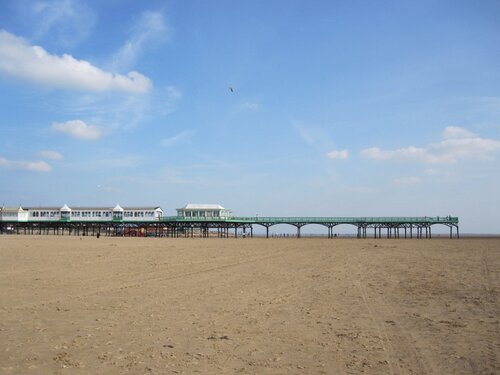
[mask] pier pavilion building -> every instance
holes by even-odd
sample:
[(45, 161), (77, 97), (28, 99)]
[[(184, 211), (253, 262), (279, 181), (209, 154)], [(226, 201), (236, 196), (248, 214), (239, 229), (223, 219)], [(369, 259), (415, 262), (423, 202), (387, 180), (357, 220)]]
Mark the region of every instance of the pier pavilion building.
[(226, 219), (231, 217), (232, 213), (230, 209), (227, 209), (222, 206), (218, 204), (194, 204), (190, 203), (182, 208), (177, 208), (177, 216), (185, 218), (217, 218)]
[(163, 210), (159, 207), (121, 207), (119, 204), (114, 207), (82, 207), (80, 206), (70, 207), (66, 204), (62, 207), (53, 207), (48, 206), (42, 207), (20, 207), (16, 208), (0, 207), (0, 221), (25, 222), (69, 222), (73, 221), (84, 222), (96, 222), (119, 221), (135, 222), (154, 221), (158, 221), (163, 215)]
[(10, 207), (0, 207), (0, 221), (8, 221), (23, 222), (27, 222), (29, 218), (29, 211), (25, 209), (24, 210), (21, 206), (16, 208)]

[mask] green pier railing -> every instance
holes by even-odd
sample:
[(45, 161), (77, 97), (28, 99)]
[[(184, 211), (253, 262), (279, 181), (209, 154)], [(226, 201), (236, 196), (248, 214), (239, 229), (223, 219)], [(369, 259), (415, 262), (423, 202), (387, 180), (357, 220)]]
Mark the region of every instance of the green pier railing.
[(189, 217), (167, 216), (162, 217), (160, 221), (167, 222), (190, 222), (225, 223), (258, 224), (321, 224), (325, 225), (332, 224), (381, 224), (406, 224), (419, 223), (432, 225), (433, 224), (451, 224), (455, 225), (459, 223), (459, 218), (450, 216), (422, 217), (257, 217), (231, 217), (227, 218), (209, 217)]

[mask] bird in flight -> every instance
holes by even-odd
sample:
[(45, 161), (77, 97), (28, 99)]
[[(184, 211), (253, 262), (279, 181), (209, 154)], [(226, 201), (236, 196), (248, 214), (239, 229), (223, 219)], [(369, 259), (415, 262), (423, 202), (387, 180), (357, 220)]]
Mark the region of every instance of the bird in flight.
[(229, 90), (232, 92), (234, 92), (233, 86), (232, 88), (230, 85)]

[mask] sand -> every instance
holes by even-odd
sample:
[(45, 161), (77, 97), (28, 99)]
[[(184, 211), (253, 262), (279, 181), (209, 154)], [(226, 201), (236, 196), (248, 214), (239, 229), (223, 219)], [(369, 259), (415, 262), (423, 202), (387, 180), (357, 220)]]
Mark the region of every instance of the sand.
[(11, 374), (379, 374), (500, 374), (499, 294), (500, 288), (500, 239), (364, 240), (348, 239), (181, 239), (31, 236), (4, 236), (0, 240), (0, 374)]

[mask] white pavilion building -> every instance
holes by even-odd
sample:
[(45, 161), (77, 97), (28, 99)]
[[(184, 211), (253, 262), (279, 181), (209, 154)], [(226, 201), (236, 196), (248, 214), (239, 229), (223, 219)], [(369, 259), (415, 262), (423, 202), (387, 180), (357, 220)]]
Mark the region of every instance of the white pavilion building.
[(194, 204), (190, 203), (182, 208), (177, 209), (177, 217), (196, 218), (228, 218), (232, 216), (231, 210), (227, 209), (222, 206), (218, 204)]

